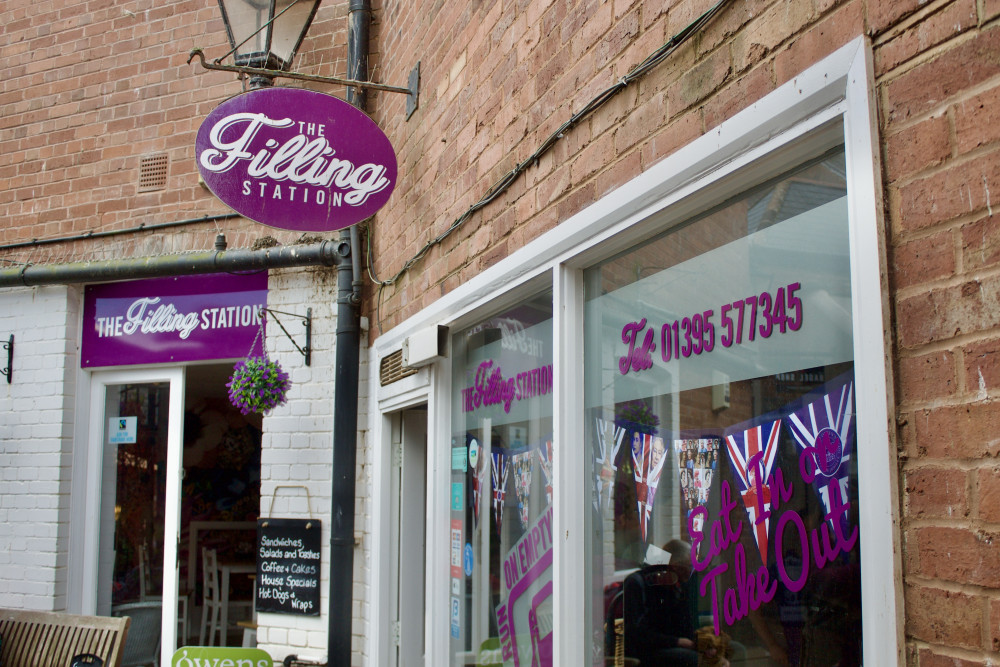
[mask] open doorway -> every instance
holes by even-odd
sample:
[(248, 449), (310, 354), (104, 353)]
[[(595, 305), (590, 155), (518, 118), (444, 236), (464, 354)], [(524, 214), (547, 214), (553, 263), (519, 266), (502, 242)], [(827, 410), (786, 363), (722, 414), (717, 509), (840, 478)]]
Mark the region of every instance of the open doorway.
[(101, 464), (99, 542), (96, 548), (95, 608), (98, 614), (108, 614), (137, 603), (162, 604), (163, 653), (168, 657), (177, 646), (201, 644), (204, 636), (199, 609), (203, 604), (202, 554), (205, 548), (216, 550), (219, 569), (236, 574), (223, 594), (229, 622), (222, 621), (221, 641), (238, 644), (239, 630), (227, 635), (237, 620), (251, 613), (253, 586), (247, 574), (253, 572), (256, 525), (260, 504), (261, 416), (241, 414), (228, 400), (226, 384), (232, 372), (231, 363), (172, 368), (95, 373), (93, 387), (94, 452)]
[[(233, 576), (225, 595), (228, 621), (222, 629), (222, 641), (230, 645), (239, 638), (228, 635), (239, 632), (232, 627), (236, 620), (249, 615), (252, 603), (253, 585), (246, 572), (255, 568), (256, 523), (260, 510), (260, 489), (262, 416), (254, 413), (244, 415), (229, 402), (226, 385), (233, 371), (232, 363), (188, 366), (186, 373), (179, 544), (178, 553), (181, 595), (190, 595), (192, 608), (204, 606), (204, 553), (206, 549), (214, 551), (217, 563), (241, 572), (243, 576)], [(193, 614), (189, 627), (177, 630), (182, 636), (179, 645), (217, 643), (219, 638), (210, 638), (212, 628), (204, 628), (200, 611)]]

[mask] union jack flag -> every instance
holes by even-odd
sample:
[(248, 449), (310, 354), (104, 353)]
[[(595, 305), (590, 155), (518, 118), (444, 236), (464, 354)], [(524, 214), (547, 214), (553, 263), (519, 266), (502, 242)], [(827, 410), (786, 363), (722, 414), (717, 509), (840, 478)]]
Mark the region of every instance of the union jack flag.
[(771, 475), (775, 460), (781, 421), (777, 420), (734, 433), (726, 436), (726, 442), (730, 455), (730, 460), (760, 554), (764, 567), (768, 562), (768, 543), (771, 500)]
[(503, 512), (508, 474), (508, 456), (502, 452), (498, 451), (491, 452), (492, 462), (492, 484), (493, 506), (497, 530), (498, 534), (500, 534)]
[(625, 428), (617, 426), (612, 422), (597, 417), (596, 422), (597, 440), (599, 455), (595, 460), (599, 468), (596, 474), (596, 486), (597, 494), (596, 498), (598, 509), (602, 504), (602, 499), (609, 507), (612, 500), (612, 492), (617, 470), (617, 460), (626, 432)]
[(474, 442), (478, 454), (475, 465), (471, 469), (471, 476), (473, 511), (473, 522), (474, 528), (478, 526), (483, 489), (486, 482), (487, 467), (483, 461), (482, 451), (475, 439), (471, 436), (467, 436), (470, 449)]
[(545, 490), (548, 504), (552, 504), (552, 490), (553, 492), (552, 481), (553, 474), (552, 465), (552, 440), (547, 438), (537, 450), (538, 457), (545, 481)]
[(633, 435), (632, 451), (634, 476), (636, 484), (637, 503), (639, 516), (640, 534), (643, 541), (647, 541), (648, 524), (651, 517), (656, 491), (666, 457), (665, 446), (663, 439), (654, 435), (637, 432)]
[[(815, 474), (812, 484), (828, 516), (832, 511), (832, 493), (839, 493), (842, 507), (848, 504), (849, 463), (854, 445), (853, 410), (853, 378), (848, 374), (831, 382), (823, 395), (788, 416), (788, 425), (800, 452), (800, 464), (805, 474)], [(840, 522), (846, 536), (849, 528), (847, 514), (843, 512), (840, 516)]]

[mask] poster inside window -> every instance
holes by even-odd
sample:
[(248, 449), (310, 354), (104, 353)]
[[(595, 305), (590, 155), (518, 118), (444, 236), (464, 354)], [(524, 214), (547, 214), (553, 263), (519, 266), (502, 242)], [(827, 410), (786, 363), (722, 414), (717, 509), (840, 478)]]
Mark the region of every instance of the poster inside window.
[(453, 391), (451, 452), (450, 647), (451, 665), (512, 665), (516, 667), (545, 667), (552, 665), (553, 620), (552, 599), (552, 464), (554, 453), (552, 411), (553, 371), (552, 342), (552, 295), (547, 292), (456, 334), (453, 339)]
[(585, 271), (585, 427), (593, 466), (592, 597), (595, 666), (618, 654), (642, 664), (694, 665), (715, 654), (735, 665), (861, 665), (861, 621), (855, 401), (847, 196), (844, 153), (841, 148), (748, 191)]

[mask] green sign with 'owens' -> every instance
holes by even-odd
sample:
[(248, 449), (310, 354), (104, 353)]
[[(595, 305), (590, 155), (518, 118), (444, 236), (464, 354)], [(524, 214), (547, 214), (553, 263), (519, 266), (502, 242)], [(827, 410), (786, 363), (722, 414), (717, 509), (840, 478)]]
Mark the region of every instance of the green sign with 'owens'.
[(272, 667), (273, 661), (269, 654), (260, 649), (254, 648), (219, 647), (182, 647), (175, 652), (171, 661), (171, 667)]

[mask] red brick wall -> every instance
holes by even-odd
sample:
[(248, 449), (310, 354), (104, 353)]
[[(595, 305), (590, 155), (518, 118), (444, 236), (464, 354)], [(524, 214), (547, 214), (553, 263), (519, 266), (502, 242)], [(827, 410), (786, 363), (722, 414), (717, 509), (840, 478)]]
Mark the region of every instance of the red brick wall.
[[(220, 102), (242, 90), (232, 74), (204, 71), (198, 63), (187, 64), (189, 50), (201, 46), (211, 60), (228, 52), (221, 15), (215, 0), (133, 1), (121, 3), (104, 0), (64, 0), (40, 3), (29, 0), (5, 0), (0, 6), (0, 25), (4, 26), (0, 56), (0, 217), (0, 245), (195, 218), (231, 212), (199, 184), (194, 157), (194, 138), (201, 121)], [(96, 243), (61, 244), (0, 253), (2, 259), (34, 263), (145, 255), (210, 248), (218, 228), (227, 232), (231, 247), (246, 247), (265, 234), (289, 241), (297, 237), (240, 220), (197, 225), (177, 231), (128, 235)], [(346, 73), (346, 3), (325, 2), (298, 62), (305, 71), (342, 76)], [(162, 191), (138, 192), (139, 158), (156, 153), (168, 156), (168, 184)]]
[(995, 542), (1000, 536), (1000, 468), (995, 463), (1000, 450), (1000, 411), (995, 403), (1000, 380), (995, 352), (1000, 346), (1000, 303), (997, 295), (1000, 241), (991, 197), (1000, 183), (1000, 151), (997, 104), (1000, 100), (1000, 3), (942, 2), (922, 9), (914, 2), (883, 6), (872, 15), (875, 47), (889, 234), (890, 274), (895, 321), (897, 402), (903, 517), (904, 576), (909, 659), (912, 665), (986, 665), (1000, 650), (1000, 550)]
[[(377, 13), (384, 41), (380, 79), (402, 82), (418, 60), (422, 63), (420, 109), (409, 122), (404, 121), (402, 97), (380, 94), (375, 114), (397, 148), (402, 173), (415, 175), (401, 180), (389, 205), (378, 215), (374, 240), (374, 267), (379, 279), (391, 278), (419, 249), (442, 232), (596, 94), (608, 88), (711, 5), (707, 0), (670, 3), (571, 1), (484, 3), (400, 2), (383, 0)], [(864, 31), (865, 3), (737, 2), (655, 70), (571, 130), (502, 196), (472, 217), (394, 285), (383, 290), (380, 323), (383, 332), (641, 172)], [(445, 29), (449, 39), (428, 45), (423, 40)]]

